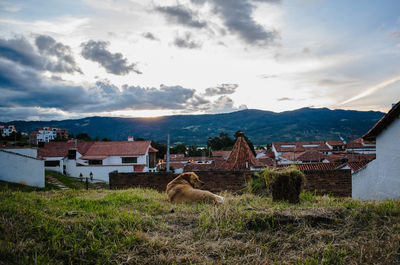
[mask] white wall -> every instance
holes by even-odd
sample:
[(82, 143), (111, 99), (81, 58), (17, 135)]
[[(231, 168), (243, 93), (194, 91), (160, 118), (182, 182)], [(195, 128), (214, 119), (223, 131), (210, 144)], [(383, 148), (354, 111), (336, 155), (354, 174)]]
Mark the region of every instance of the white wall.
[(0, 180), (28, 185), (32, 186), (41, 187), (45, 187), (44, 161), (31, 157), (23, 155), (17, 153), (13, 153), (8, 151), (0, 150)]
[(376, 159), (368, 164), (367, 167), (353, 174), (352, 180), (353, 182), (352, 197), (356, 199), (369, 200), (400, 199), (400, 119), (397, 119), (385, 130), (376, 138)]
[(6, 148), (2, 150), (4, 150), (9, 151), (15, 153), (17, 153), (28, 156), (35, 158), (37, 158), (37, 149), (35, 148)]
[(45, 161), (60, 161), (60, 165), (56, 167), (46, 167), (45, 165), (45, 170), (55, 171), (60, 173), (63, 174), (63, 168), (64, 162), (66, 158), (62, 157), (47, 157), (46, 156)]
[(81, 173), (84, 177), (87, 176), (88, 178), (91, 171), (93, 173), (93, 177), (94, 179), (98, 179), (104, 181), (108, 183), (109, 181), (109, 173), (113, 171), (124, 172), (124, 173), (133, 172), (133, 167), (132, 165), (122, 166), (112, 166), (102, 165), (80, 166), (76, 166), (76, 161), (74, 160), (67, 160), (66, 162), (65, 160), (67, 175), (78, 178)]

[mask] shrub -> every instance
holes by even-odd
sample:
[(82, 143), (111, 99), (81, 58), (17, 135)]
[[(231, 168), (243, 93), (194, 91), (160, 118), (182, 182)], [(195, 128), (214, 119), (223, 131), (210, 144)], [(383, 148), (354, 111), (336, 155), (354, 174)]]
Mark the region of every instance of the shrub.
[[(304, 178), (305, 178), (304, 173), (299, 170), (295, 167), (287, 167), (289, 168), (275, 169), (271, 169), (267, 168), (255, 175), (255, 177), (249, 182), (248, 186), (248, 190), (253, 193), (257, 193), (260, 194), (262, 190), (265, 186), (266, 194), (271, 194), (274, 201), (288, 201), (291, 203), (297, 203), (301, 200), (299, 199), (300, 193), (303, 186)], [(264, 181), (266, 185), (260, 185), (260, 180)]]

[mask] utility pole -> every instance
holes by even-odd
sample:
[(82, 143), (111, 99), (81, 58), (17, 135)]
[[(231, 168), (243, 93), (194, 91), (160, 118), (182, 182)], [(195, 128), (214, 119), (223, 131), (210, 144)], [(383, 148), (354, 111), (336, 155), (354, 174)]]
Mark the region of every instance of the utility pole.
[(166, 171), (169, 172), (170, 172), (170, 135), (168, 131), (167, 142), (167, 160)]

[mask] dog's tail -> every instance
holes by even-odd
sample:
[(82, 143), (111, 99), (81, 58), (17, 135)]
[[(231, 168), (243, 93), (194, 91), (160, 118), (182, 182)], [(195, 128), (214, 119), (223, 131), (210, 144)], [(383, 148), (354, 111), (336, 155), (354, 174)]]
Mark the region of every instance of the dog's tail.
[(223, 197), (216, 195), (216, 201), (219, 203), (223, 203), (225, 201), (224, 197)]

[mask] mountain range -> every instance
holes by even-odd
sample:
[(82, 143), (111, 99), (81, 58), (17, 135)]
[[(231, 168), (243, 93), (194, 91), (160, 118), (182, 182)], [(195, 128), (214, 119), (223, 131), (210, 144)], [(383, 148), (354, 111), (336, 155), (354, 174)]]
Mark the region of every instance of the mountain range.
[(69, 133), (76, 135), (80, 133), (87, 133), (93, 138), (97, 136), (101, 139), (105, 137), (115, 140), (126, 140), (128, 136), (140, 137), (165, 143), (169, 131), (172, 144), (184, 143), (188, 145), (195, 145), (205, 146), (208, 137), (214, 137), (223, 132), (228, 133), (231, 137), (237, 130), (242, 130), (256, 146), (277, 141), (302, 141), (336, 139), (343, 138), (348, 141), (364, 134), (385, 114), (381, 112), (371, 111), (331, 110), (327, 108), (303, 108), (297, 110), (278, 113), (266, 111), (251, 109), (222, 114), (186, 115), (179, 115), (148, 118), (91, 117), (79, 119), (72, 119), (56, 121), (12, 121), (4, 124), (15, 124), (18, 131), (30, 133), (44, 126), (68, 129)]

